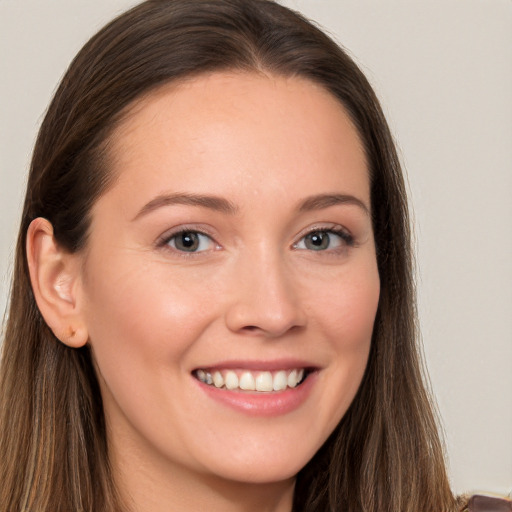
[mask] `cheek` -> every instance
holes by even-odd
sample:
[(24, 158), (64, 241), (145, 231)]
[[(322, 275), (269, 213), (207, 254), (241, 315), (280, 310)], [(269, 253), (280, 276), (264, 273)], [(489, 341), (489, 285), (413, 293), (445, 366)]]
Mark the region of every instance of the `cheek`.
[(329, 339), (330, 359), (331, 363), (323, 377), (326, 381), (324, 401), (322, 405), (322, 410), (328, 430), (335, 428), (349, 407), (357, 392), (365, 371), (369, 354), (375, 318), (379, 300), (380, 283), (376, 265), (363, 266), (358, 272), (356, 268), (351, 269), (350, 275), (346, 274), (331, 282), (317, 302), (316, 319), (325, 339)]
[(376, 264), (372, 259), (367, 264), (352, 267), (334, 277), (315, 293), (316, 298), (313, 306), (316, 310), (314, 315), (319, 325), (339, 350), (367, 351), (371, 339), (376, 312), (378, 307), (380, 291), (380, 282)]
[(95, 273), (90, 273), (91, 278), (86, 282), (86, 314), (91, 344), (101, 371), (111, 366), (116, 371), (121, 370), (121, 362), (133, 372), (142, 372), (143, 367), (151, 361), (163, 362), (174, 358), (178, 360), (184, 355), (209, 322), (214, 308), (211, 297), (197, 282), (178, 275), (169, 276), (161, 264), (152, 264), (138, 265), (136, 261), (117, 261), (115, 265), (110, 265), (104, 259), (102, 264)]
[(158, 419), (160, 410), (174, 411), (166, 415), (167, 423), (171, 423), (169, 418), (177, 416), (173, 408), (177, 407), (169, 394), (170, 389), (185, 389), (183, 382), (190, 374), (183, 371), (187, 364), (189, 354), (211, 322), (215, 307), (210, 293), (205, 293), (204, 287), (195, 281), (175, 274), (171, 276), (168, 267), (158, 262), (139, 266), (136, 261), (123, 261), (118, 258), (113, 266), (104, 259), (86, 285), (87, 317), (91, 347), (102, 393), (104, 408), (108, 419), (123, 436), (126, 428), (125, 418), (139, 431), (152, 438), (153, 422), (147, 422), (148, 418)]

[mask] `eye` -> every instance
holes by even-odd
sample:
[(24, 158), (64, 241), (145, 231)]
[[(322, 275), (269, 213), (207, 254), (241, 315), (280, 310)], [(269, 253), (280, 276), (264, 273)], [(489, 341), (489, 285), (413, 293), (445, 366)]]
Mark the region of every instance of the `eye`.
[(206, 234), (195, 231), (182, 231), (177, 233), (166, 239), (165, 244), (166, 245), (178, 251), (183, 252), (194, 253), (212, 250), (215, 246), (215, 242)]
[(316, 230), (309, 233), (300, 239), (298, 243), (293, 246), (296, 249), (318, 251), (323, 251), (335, 249), (344, 246), (349, 245), (349, 246), (353, 245), (353, 237), (345, 231), (339, 230)]

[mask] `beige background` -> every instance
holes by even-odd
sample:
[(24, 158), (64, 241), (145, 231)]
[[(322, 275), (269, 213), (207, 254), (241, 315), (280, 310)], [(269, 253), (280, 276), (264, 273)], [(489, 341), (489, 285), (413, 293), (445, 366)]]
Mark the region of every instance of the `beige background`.
[[(507, 494), (512, 488), (512, 202), (512, 0), (287, 0), (285, 4), (297, 8), (323, 25), (355, 56), (376, 88), (397, 139), (409, 179), (414, 210), (418, 252), (419, 305), (426, 359), (443, 422), (453, 485), (457, 492), (484, 490)], [(68, 63), (87, 38), (115, 14), (135, 3), (128, 0), (0, 0), (0, 311), (5, 308), (15, 235), (29, 156), (40, 120), (52, 93)]]

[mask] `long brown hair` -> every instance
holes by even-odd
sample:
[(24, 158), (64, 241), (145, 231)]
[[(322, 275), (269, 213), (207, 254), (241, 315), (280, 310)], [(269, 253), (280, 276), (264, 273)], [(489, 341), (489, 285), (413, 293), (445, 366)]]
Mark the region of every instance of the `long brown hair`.
[(108, 139), (131, 102), (164, 83), (218, 70), (260, 70), (284, 76), (299, 76), (320, 84), (338, 98), (354, 122), (365, 148), (370, 170), (373, 223), (381, 285), (381, 293), (367, 370), (356, 398), (331, 437), (297, 477), (294, 511), (436, 512), (454, 510), (455, 504), (446, 476), (442, 450), (429, 397), (425, 388), (418, 355), (408, 211), (404, 184), (393, 141), (377, 99), (365, 77), (346, 53), (320, 30), (298, 14), (269, 0), (148, 0), (112, 21), (88, 42), (73, 61), (54, 96), (40, 130), (32, 160), (18, 243), (9, 312), (4, 335), (0, 386), (0, 511), (121, 511), (110, 468), (101, 398), (88, 347), (72, 349), (59, 342), (45, 323), (35, 303), (29, 280), (25, 250), (27, 228), (32, 220), (42, 216), (52, 223), (57, 243), (70, 252), (80, 251), (87, 243), (91, 206), (116, 178), (109, 171)]

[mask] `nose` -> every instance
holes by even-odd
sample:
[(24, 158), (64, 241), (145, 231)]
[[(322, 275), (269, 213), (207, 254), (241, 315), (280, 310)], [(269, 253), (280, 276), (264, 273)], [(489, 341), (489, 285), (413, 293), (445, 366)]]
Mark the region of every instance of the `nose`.
[(262, 254), (258, 257), (246, 258), (238, 265), (232, 283), (230, 292), (231, 298), (226, 314), (226, 325), (232, 332), (264, 336), (270, 338), (277, 338), (290, 331), (302, 328), (306, 325), (306, 315), (300, 295), (298, 283), (293, 279), (293, 274), (279, 255)]

